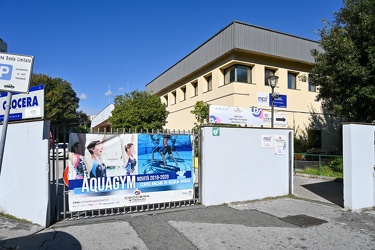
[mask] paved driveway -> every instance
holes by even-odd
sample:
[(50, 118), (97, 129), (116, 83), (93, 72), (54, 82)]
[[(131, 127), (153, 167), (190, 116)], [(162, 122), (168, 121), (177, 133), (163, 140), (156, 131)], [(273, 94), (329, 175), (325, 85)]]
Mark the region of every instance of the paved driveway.
[(332, 178), (314, 178), (308, 177), (304, 175), (294, 175), (294, 195), (300, 198), (302, 198), (317, 201), (334, 204), (343, 207), (343, 182)]

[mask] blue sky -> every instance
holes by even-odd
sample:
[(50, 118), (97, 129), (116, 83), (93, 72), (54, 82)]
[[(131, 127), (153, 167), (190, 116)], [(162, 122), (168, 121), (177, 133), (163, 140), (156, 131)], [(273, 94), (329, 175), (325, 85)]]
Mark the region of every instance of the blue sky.
[(124, 0), (10, 0), (0, 0), (0, 36), (8, 45), (8, 53), (28, 55), (35, 56), (33, 72), (61, 78), (71, 83), (80, 100), (79, 109), (90, 115), (96, 115), (110, 103), (116, 95), (122, 95), (135, 89), (144, 90), (147, 84), (229, 24), (235, 20), (293, 35), (315, 40), (321, 39), (314, 32), (323, 27), (322, 19), (333, 20), (333, 12), (337, 12), (342, 6), (342, 0), (320, 0), (312, 1), (290, 0), (246, 1), (198, 0), (181, 1), (145, 0), (130, 1)]

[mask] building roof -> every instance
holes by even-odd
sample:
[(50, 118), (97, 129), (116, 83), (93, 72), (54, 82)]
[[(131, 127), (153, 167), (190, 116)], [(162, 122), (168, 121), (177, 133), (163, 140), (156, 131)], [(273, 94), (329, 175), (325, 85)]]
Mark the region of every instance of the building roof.
[(104, 127), (109, 125), (108, 120), (108, 119), (111, 115), (111, 113), (114, 109), (114, 104), (110, 104), (105, 108), (97, 115), (92, 119), (91, 126), (91, 130), (92, 130), (97, 127)]
[(311, 54), (311, 50), (315, 49), (319, 51), (323, 51), (319, 46), (318, 42), (311, 40), (279, 32), (236, 21), (234, 21), (216, 34), (196, 49), (172, 66), (146, 85), (146, 91), (150, 92), (157, 93), (171, 84), (233, 50), (237, 49), (250, 51), (254, 53), (260, 54), (312, 64), (314, 63), (314, 59)]

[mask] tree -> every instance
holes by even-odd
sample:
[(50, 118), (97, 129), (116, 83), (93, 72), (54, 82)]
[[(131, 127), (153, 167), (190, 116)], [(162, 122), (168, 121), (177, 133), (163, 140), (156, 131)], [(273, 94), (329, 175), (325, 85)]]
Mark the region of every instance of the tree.
[(202, 125), (207, 125), (209, 122), (209, 106), (206, 102), (202, 101), (197, 101), (194, 107), (190, 112), (190, 113), (195, 115), (196, 122), (194, 123), (193, 132), (195, 136), (194, 139), (194, 155), (198, 157), (198, 132), (200, 129)]
[(112, 128), (117, 129), (162, 129), (167, 122), (166, 120), (169, 113), (166, 109), (166, 105), (162, 103), (160, 99), (157, 95), (151, 94), (145, 91), (141, 91), (135, 90), (135, 91), (121, 95), (115, 97), (114, 102), (114, 109), (112, 112), (112, 116), (109, 118)]
[(195, 115), (195, 118), (197, 122), (194, 124), (196, 128), (196, 126), (200, 126), (206, 124), (208, 124), (209, 120), (209, 105), (203, 101), (197, 101), (195, 105), (193, 110), (191, 110), (191, 113)]
[(53, 78), (48, 76), (44, 74), (32, 74), (31, 86), (34, 86), (44, 84), (45, 92), (45, 109), (44, 114), (45, 118), (50, 120), (52, 125), (71, 125), (76, 126), (81, 125), (89, 122), (88, 116), (81, 111), (77, 113), (77, 109), (79, 105), (79, 99), (77, 96), (70, 83), (60, 78)]
[(337, 116), (343, 117), (346, 121), (361, 122), (371, 122), (375, 120), (375, 14), (375, 1), (371, 0), (344, 0), (343, 5), (339, 12), (334, 13), (334, 22), (324, 23), (324, 28), (318, 31), (321, 38), (320, 44), (324, 52), (313, 51), (312, 54), (316, 60), (309, 77), (312, 85), (320, 86), (320, 90), (317, 96), (317, 100), (322, 100), (323, 107), (332, 111)]
[(88, 115), (82, 111), (78, 111), (76, 114), (77, 118), (77, 122), (78, 126), (76, 127), (75, 128), (74, 132), (77, 132), (86, 133), (90, 131), (91, 121)]

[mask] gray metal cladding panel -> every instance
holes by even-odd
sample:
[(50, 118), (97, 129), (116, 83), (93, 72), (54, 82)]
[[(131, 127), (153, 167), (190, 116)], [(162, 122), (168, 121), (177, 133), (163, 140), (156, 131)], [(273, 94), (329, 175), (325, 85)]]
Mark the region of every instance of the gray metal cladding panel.
[(314, 59), (311, 55), (311, 50), (316, 49), (322, 51), (319, 47), (317, 42), (266, 29), (238, 22), (233, 22), (195, 50), (163, 73), (152, 81), (146, 86), (146, 90), (157, 93), (166, 87), (209, 63), (228, 52), (234, 49), (238, 49), (247, 50), (268, 55), (306, 62), (310, 63), (314, 63)]
[(146, 91), (158, 92), (172, 83), (184, 77), (190, 73), (195, 71), (219, 57), (224, 54), (233, 49), (233, 29), (231, 25), (230, 27), (219, 33), (174, 65), (151, 82), (146, 86)]
[(314, 59), (311, 55), (311, 49), (319, 49), (318, 43), (308, 40), (301, 38), (296, 37), (285, 34), (272, 31), (238, 23), (235, 23), (235, 42), (234, 46), (237, 48), (280, 57), (288, 58), (311, 63), (314, 63)]

